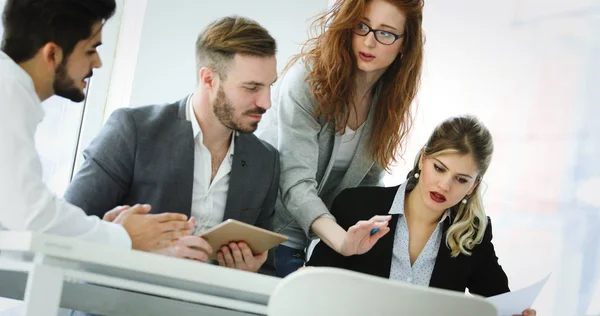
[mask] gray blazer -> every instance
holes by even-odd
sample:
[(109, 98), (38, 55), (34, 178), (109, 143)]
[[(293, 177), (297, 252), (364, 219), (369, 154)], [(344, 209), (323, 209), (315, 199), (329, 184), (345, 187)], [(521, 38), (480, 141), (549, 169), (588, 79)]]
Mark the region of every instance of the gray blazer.
[(295, 248), (303, 248), (309, 243), (307, 237), (313, 238), (317, 237), (310, 230), (313, 221), (322, 215), (334, 217), (328, 212), (333, 199), (343, 190), (349, 187), (382, 185), (383, 169), (370, 158), (369, 143), (374, 121), (376, 97), (374, 99), (354, 156), (348, 170), (338, 185), (329, 190), (323, 190), (335, 161), (335, 154), (340, 143), (341, 136), (335, 134), (335, 126), (313, 116), (318, 103), (313, 96), (310, 84), (306, 79), (308, 70), (304, 64), (299, 62), (288, 70), (274, 94), (273, 101), (274, 107), (269, 115), (274, 116), (268, 126), (260, 131), (260, 137), (275, 146), (280, 152), (281, 165), (280, 194), (276, 204), (274, 229), (287, 235), (291, 238), (285, 245)]
[[(194, 140), (191, 122), (186, 119), (186, 98), (173, 104), (119, 109), (112, 114), (99, 134), (84, 152), (85, 162), (67, 189), (63, 198), (85, 210), (90, 215), (103, 216), (105, 212), (119, 205), (142, 203), (152, 204), (152, 213), (174, 212), (191, 215), (194, 163)], [(223, 219), (234, 219), (273, 231), (274, 206), (278, 190), (279, 174), (279, 156), (277, 150), (252, 134), (240, 134), (236, 136), (229, 188)], [(260, 271), (263, 273), (274, 274), (273, 256), (271, 251), (268, 260)]]

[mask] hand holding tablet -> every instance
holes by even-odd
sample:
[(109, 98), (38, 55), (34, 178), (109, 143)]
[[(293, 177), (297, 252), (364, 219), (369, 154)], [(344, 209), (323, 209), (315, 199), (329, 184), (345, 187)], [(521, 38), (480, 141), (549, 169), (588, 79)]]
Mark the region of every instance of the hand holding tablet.
[(209, 256), (210, 259), (216, 259), (217, 252), (222, 246), (226, 246), (233, 242), (245, 242), (249, 247), (254, 255), (262, 253), (280, 244), (288, 239), (286, 236), (272, 232), (268, 230), (264, 229), (232, 219), (228, 219), (222, 223), (212, 228), (205, 232), (198, 235), (207, 241), (214, 250)]

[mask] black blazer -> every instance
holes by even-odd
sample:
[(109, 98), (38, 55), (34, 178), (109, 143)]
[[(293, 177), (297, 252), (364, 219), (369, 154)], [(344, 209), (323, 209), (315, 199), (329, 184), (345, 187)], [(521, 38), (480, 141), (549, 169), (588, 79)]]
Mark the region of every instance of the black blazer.
[[(489, 222), (482, 242), (474, 247), (471, 256), (461, 254), (454, 258), (450, 254), (450, 250), (446, 245), (445, 234), (451, 222), (450, 216), (443, 223), (443, 235), (429, 285), (431, 287), (464, 292), (467, 287), (471, 293), (487, 297), (510, 291), (507, 277), (500, 265), (491, 242), (492, 236), (491, 222)], [(391, 231), (379, 240), (370, 251), (362, 255), (344, 257), (333, 250), (322, 241), (317, 244), (307, 265), (338, 267), (385, 278), (389, 278), (392, 258), (394, 237), (399, 215), (392, 215), (389, 225)], [(386, 215), (389, 211), (399, 186), (386, 188), (380, 187), (363, 187), (347, 189), (338, 195), (333, 203), (331, 212), (335, 217), (340, 225), (346, 230), (360, 220), (367, 220), (376, 215)]]
[[(151, 213), (173, 212), (191, 215), (194, 167), (195, 144), (191, 122), (186, 119), (186, 98), (172, 104), (119, 109), (112, 114), (99, 134), (84, 152), (85, 161), (64, 194), (67, 201), (80, 207), (89, 215), (96, 215), (101, 218), (109, 210), (120, 205), (133, 205), (137, 203), (149, 203), (152, 207)], [(235, 139), (235, 147), (223, 220), (234, 219), (269, 230), (273, 230), (274, 206), (278, 191), (279, 175), (279, 156), (277, 150), (267, 143), (258, 139), (254, 134), (239, 134)], [(274, 253), (270, 250), (268, 259), (261, 269), (261, 273), (274, 275)]]

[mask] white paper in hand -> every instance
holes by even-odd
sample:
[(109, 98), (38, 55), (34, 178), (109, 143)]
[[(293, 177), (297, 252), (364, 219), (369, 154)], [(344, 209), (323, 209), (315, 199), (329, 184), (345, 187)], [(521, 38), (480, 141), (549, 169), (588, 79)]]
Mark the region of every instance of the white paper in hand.
[(529, 286), (516, 291), (505, 293), (487, 298), (488, 301), (495, 305), (499, 316), (504, 316), (508, 315), (521, 314), (523, 310), (529, 309), (532, 305), (550, 276), (550, 274), (537, 282)]

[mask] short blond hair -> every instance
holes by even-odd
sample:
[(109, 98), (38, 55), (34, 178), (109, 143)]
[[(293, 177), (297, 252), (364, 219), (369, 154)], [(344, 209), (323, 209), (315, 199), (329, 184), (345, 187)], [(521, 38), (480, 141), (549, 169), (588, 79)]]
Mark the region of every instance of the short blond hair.
[(228, 16), (217, 20), (208, 25), (201, 33), (198, 38), (196, 44), (196, 61), (197, 73), (203, 67), (209, 67), (214, 69), (222, 79), (225, 79), (229, 64), (236, 54), (240, 54), (261, 57), (268, 57), (275, 56), (277, 49), (276, 41), (267, 30), (255, 21), (244, 17), (236, 16)]

